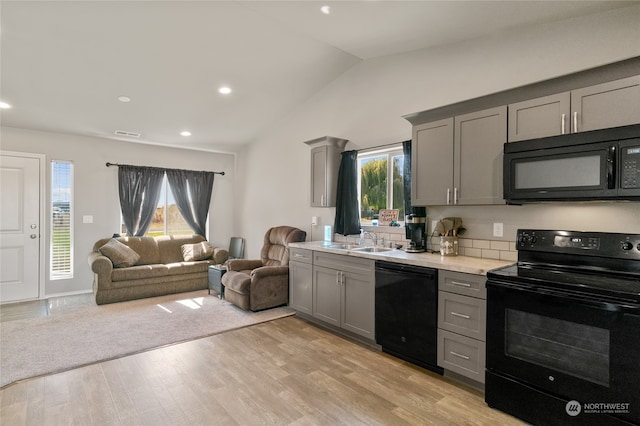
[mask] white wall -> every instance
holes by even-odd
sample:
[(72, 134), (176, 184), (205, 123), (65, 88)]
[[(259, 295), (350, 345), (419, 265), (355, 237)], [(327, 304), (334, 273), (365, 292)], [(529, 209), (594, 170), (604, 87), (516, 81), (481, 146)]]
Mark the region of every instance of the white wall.
[[(238, 233), (247, 239), (249, 257), (258, 257), (264, 231), (270, 226), (288, 224), (306, 230), (314, 240), (322, 239), (322, 225), (333, 224), (335, 208), (309, 208), (309, 149), (303, 141), (326, 135), (349, 139), (348, 149), (359, 149), (411, 139), (411, 125), (402, 116), (610, 63), (640, 55), (640, 4), (622, 9), (530, 28), (510, 30), (490, 37), (438, 48), (364, 61), (352, 68), (279, 123), (275, 123), (270, 131), (239, 154), (238, 165), (242, 179), (237, 182)], [(435, 219), (451, 212), (461, 216), (468, 226), (470, 237), (485, 238), (493, 221), (505, 222), (505, 239), (513, 240), (515, 227), (579, 228), (606, 231), (639, 232), (640, 203), (606, 205), (536, 206), (459, 207), (454, 209), (428, 208), (428, 215)], [(312, 215), (321, 218), (318, 226), (310, 227)], [(571, 219), (577, 215), (582, 219), (576, 222)]]
[[(48, 163), (52, 160), (65, 160), (74, 162), (74, 263), (74, 279), (49, 281), (47, 272), (44, 285), (46, 295), (74, 292), (92, 291), (93, 274), (87, 262), (87, 256), (98, 239), (109, 237), (120, 230), (120, 215), (118, 189), (118, 167), (106, 167), (106, 162), (194, 170), (225, 171), (225, 176), (215, 175), (214, 188), (209, 215), (210, 226), (208, 240), (217, 246), (228, 247), (234, 224), (233, 205), (233, 185), (235, 173), (235, 160), (233, 155), (178, 149), (78, 136), (1, 127), (1, 150), (45, 154)], [(45, 217), (43, 238), (49, 241), (49, 225)], [(93, 224), (83, 224), (83, 215), (93, 215)], [(50, 171), (47, 164), (47, 192), (49, 191)], [(47, 271), (49, 264), (48, 253), (44, 253)], [(44, 202), (49, 203), (49, 192), (42, 198)]]

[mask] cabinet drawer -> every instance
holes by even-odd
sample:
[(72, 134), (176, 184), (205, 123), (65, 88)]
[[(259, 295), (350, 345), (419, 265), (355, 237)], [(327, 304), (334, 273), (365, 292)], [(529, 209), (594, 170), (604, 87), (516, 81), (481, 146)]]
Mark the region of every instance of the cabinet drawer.
[(486, 276), (463, 273), (443, 270), (439, 270), (439, 290), (485, 299), (486, 299)]
[(289, 260), (293, 261), (312, 264), (313, 254), (312, 250), (297, 248), (289, 248), (290, 253)]
[(439, 329), (437, 346), (438, 350), (438, 366), (470, 378), (483, 384), (485, 380), (485, 351), (486, 347), (484, 342)]
[(438, 327), (453, 332), (484, 341), (486, 333), (486, 301), (480, 299), (439, 291), (438, 308)]
[(374, 271), (375, 261), (373, 260), (355, 257), (354, 256), (326, 253), (325, 252), (313, 251), (313, 262), (314, 266), (319, 266), (331, 268), (343, 271), (365, 274), (369, 274), (373, 277)]

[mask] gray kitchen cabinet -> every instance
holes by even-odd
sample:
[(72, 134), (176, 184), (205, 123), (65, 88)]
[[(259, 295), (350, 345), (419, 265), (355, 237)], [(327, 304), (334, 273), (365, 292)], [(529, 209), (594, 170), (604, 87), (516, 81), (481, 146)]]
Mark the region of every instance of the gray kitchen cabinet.
[(503, 146), (507, 139), (507, 106), (503, 106), (454, 117), (454, 161), (453, 204), (467, 205), (490, 204), (505, 204), (502, 196)]
[(310, 203), (311, 207), (335, 207), (338, 171), (341, 159), (341, 154), (348, 140), (326, 136), (304, 142), (311, 147), (310, 181)]
[(447, 193), (451, 191), (453, 180), (453, 144), (454, 122), (453, 118), (446, 119), (414, 126), (412, 132), (412, 179), (411, 194), (412, 204), (420, 206), (447, 204)]
[(313, 317), (326, 323), (366, 338), (372, 342), (375, 338), (375, 317), (374, 313), (375, 303), (374, 261), (366, 259), (320, 252), (314, 252), (313, 267)]
[(640, 123), (640, 75), (632, 77), (575, 90), (571, 92), (571, 104), (573, 123), (572, 132), (588, 131)]
[(614, 127), (640, 123), (640, 75), (626, 78), (556, 94), (515, 103), (509, 105), (509, 121), (508, 138), (509, 142)]
[(312, 251), (307, 249), (291, 248), (290, 251), (289, 274), (289, 306), (299, 312), (311, 315), (313, 307), (312, 303), (313, 299), (312, 284), (313, 277), (312, 264)]
[(313, 266), (313, 316), (327, 323), (341, 328), (341, 308), (342, 286), (340, 271), (330, 268), (318, 266)]
[(502, 158), (503, 146), (507, 137), (507, 106), (502, 106), (414, 126), (412, 148), (412, 201), (414, 205), (458, 205), (503, 204), (502, 193)]
[(569, 132), (570, 118), (570, 110), (571, 96), (570, 92), (561, 93), (516, 103), (508, 106), (508, 138), (509, 142), (552, 136), (567, 133)]
[(439, 283), (438, 306), (438, 332), (437, 355), (438, 365), (445, 369), (456, 373), (480, 383), (484, 383), (485, 379), (486, 321), (486, 276), (440, 270), (438, 274)]

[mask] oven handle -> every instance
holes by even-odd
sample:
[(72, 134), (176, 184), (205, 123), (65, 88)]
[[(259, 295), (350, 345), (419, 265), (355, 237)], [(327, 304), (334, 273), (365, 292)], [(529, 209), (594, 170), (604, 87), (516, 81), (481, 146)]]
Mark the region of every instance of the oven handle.
[(511, 282), (503, 282), (488, 280), (486, 284), (487, 288), (496, 287), (511, 290), (551, 296), (571, 300), (578, 301), (584, 304), (605, 309), (609, 311), (618, 311), (629, 312), (640, 316), (640, 305), (636, 304), (631, 301), (612, 298), (604, 296), (593, 297), (585, 294), (579, 294), (558, 290), (534, 286), (518, 284)]

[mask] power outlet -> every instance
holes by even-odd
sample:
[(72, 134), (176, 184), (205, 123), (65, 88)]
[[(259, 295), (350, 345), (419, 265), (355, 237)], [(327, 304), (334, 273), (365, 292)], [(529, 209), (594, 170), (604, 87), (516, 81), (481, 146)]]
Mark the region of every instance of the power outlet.
[(433, 220), (431, 226), (431, 233), (435, 232), (436, 228), (438, 224), (438, 221), (437, 220)]
[(503, 223), (493, 223), (493, 236), (496, 237), (503, 237)]

